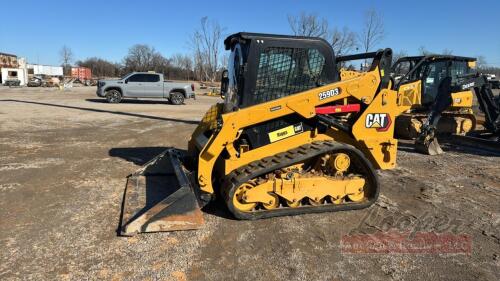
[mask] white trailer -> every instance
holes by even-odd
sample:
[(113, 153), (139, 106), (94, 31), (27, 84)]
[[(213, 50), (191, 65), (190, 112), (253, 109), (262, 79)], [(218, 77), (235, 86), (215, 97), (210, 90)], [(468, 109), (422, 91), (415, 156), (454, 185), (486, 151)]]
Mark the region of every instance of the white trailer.
[(28, 64), (27, 67), (29, 76), (30, 75), (45, 75), (54, 77), (57, 76), (63, 76), (63, 67), (61, 66), (37, 65), (39, 64)]

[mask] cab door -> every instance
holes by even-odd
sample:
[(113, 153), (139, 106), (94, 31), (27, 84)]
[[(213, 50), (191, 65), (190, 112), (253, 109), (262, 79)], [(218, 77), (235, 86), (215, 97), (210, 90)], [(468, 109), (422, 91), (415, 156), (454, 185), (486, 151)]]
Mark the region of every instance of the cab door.
[(146, 95), (144, 92), (144, 86), (146, 79), (147, 79), (146, 74), (135, 74), (131, 76), (126, 80), (126, 91), (124, 91), (124, 96), (129, 97), (146, 97)]
[(428, 105), (433, 104), (437, 96), (439, 87), (441, 82), (448, 74), (447, 70), (448, 68), (448, 61), (435, 61), (426, 65), (424, 72), (422, 76), (424, 78), (422, 82), (422, 105)]
[(163, 97), (163, 81), (160, 81), (160, 76), (157, 74), (143, 74), (146, 76), (145, 79), (146, 80), (143, 85), (144, 85), (144, 95), (148, 97), (155, 97), (159, 98)]

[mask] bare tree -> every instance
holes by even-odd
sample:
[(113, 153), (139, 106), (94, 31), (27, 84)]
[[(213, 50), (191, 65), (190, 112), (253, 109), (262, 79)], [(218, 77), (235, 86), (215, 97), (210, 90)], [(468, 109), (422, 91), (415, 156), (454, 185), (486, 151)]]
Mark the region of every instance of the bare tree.
[(61, 63), (64, 65), (70, 65), (74, 58), (72, 50), (68, 46), (64, 45), (60, 50), (59, 52), (60, 58)]
[(191, 74), (193, 67), (193, 61), (190, 56), (185, 55), (183, 63), (184, 69), (186, 73), (186, 80), (190, 80), (191, 78)]
[(151, 46), (142, 44), (136, 44), (129, 49), (127, 56), (123, 59), (123, 63), (126, 71), (154, 71), (166, 74), (169, 61), (165, 58)]
[(73, 62), (74, 56), (72, 50), (67, 46), (65, 45), (60, 49), (59, 54), (61, 63), (63, 67), (63, 71), (65, 75), (69, 75), (71, 70), (70, 71), (71, 65), (72, 60)]
[(426, 49), (425, 46), (420, 46), (418, 49), (418, 53), (423, 56), (429, 55), (432, 53)]
[[(428, 49), (424, 46), (420, 46), (418, 49), (418, 53), (423, 56), (432, 55), (432, 54), (436, 54), (435, 52), (427, 50)], [(450, 49), (446, 48), (442, 50), (441, 54), (444, 55), (452, 55), (453, 53), (454, 52)]]
[(357, 46), (356, 37), (356, 33), (350, 30), (346, 26), (342, 29), (335, 28), (329, 31), (329, 24), (327, 19), (318, 17), (316, 14), (309, 14), (302, 12), (297, 16), (288, 15), (288, 22), (293, 34), (299, 36), (320, 37), (328, 41), (332, 47), (336, 55), (343, 55), (355, 50)]
[(222, 46), (222, 35), (223, 29), (217, 21), (211, 21), (206, 17), (202, 17), (200, 23), (200, 28), (194, 31), (190, 41), (194, 54), (194, 61), (196, 70), (198, 70), (201, 77), (198, 77), (202, 80), (208, 80), (212, 82), (216, 80), (218, 71), (220, 66), (220, 54)]
[(498, 77), (500, 77), (500, 67), (496, 67), (488, 64), (484, 56), (482, 55), (478, 55), (477, 58), (476, 65), (476, 69), (480, 72), (484, 74), (493, 74), (497, 76)]
[(452, 55), (453, 53), (454, 52), (450, 49), (447, 48), (443, 49), (442, 54), (445, 55)]
[(368, 52), (376, 45), (381, 42), (385, 35), (385, 30), (382, 18), (380, 14), (374, 9), (369, 9), (365, 14), (365, 18), (363, 28), (360, 34), (358, 34), (358, 39), (360, 42), (360, 44), (365, 52)]
[(186, 80), (190, 80), (190, 75), (192, 71), (193, 66), (193, 62), (190, 56), (178, 53), (172, 56), (171, 61), (174, 67), (180, 70)]
[(86, 59), (82, 61), (76, 61), (76, 65), (84, 67), (87, 67), (91, 69), (93, 75), (97, 77), (116, 77), (120, 76), (120, 69), (121, 69), (120, 65), (108, 61), (100, 58), (92, 57)]
[(201, 80), (202, 80), (203, 74), (203, 63), (201, 47), (201, 40), (198, 35), (195, 31), (189, 38), (187, 42), (187, 44), (192, 51), (193, 63), (193, 65), (194, 79)]
[(341, 30), (334, 28), (330, 33), (330, 43), (336, 55), (344, 55), (356, 49), (357, 45), (356, 38), (356, 34), (348, 29), (349, 28), (345, 27)]
[(319, 37), (323, 37), (321, 38), (327, 37), (328, 33), (328, 24), (327, 20), (323, 18), (319, 18), (316, 14), (308, 14), (302, 11), (301, 14), (297, 16), (288, 15), (288, 21), (294, 35), (298, 36)]
[(400, 51), (393, 53), (392, 62), (394, 63), (401, 58), (409, 56), (408, 55), (408, 53), (404, 50), (400, 50)]
[(223, 68), (228, 68), (229, 55), (228, 53), (224, 53), (222, 56), (221, 60), (221, 64)]
[(487, 67), (487, 62), (484, 56), (483, 55), (479, 55), (478, 57), (477, 55), (476, 65), (477, 69), (483, 69)]

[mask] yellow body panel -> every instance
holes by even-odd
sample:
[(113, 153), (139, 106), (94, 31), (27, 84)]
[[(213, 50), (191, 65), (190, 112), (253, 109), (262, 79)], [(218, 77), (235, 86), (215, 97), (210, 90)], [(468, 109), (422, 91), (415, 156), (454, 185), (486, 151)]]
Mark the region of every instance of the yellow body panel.
[(452, 93), (452, 107), (457, 108), (471, 108), (473, 103), (473, 94), (471, 90), (467, 90), (469, 91), (464, 91), (460, 92)]
[(397, 105), (407, 107), (406, 110), (410, 109), (412, 106), (417, 105), (421, 105), (421, 91), (422, 87), (421, 84), (421, 80), (417, 80), (417, 81), (407, 83), (400, 86), (398, 92), (398, 97), (399, 101)]
[[(229, 173), (235, 169), (249, 163), (290, 149), (317, 140), (335, 140), (351, 144), (362, 150), (377, 168), (387, 169), (394, 167), (397, 141), (393, 137), (393, 124), (395, 117), (403, 111), (404, 107), (398, 106), (398, 94), (394, 91), (384, 89), (379, 94), (378, 89), (380, 83), (380, 73), (377, 67), (372, 71), (364, 73), (358, 73), (356, 77), (320, 87), (285, 97), (220, 115), (224, 124), (217, 133), (211, 134), (209, 138), (204, 140), (202, 145), (197, 145), (200, 149), (198, 163), (198, 182), (201, 190), (213, 194), (212, 178), (215, 162), (225, 148), (230, 156), (225, 162), (225, 174)], [(315, 116), (315, 107), (335, 101), (340, 101), (346, 98), (353, 98), (369, 106), (353, 126), (354, 139), (345, 133), (332, 128), (324, 134), (318, 134), (314, 132), (307, 132), (294, 135), (271, 143), (262, 147), (244, 152), (236, 153), (233, 143), (237, 140), (242, 129), (257, 124), (295, 113), (300, 115), (307, 119)], [(191, 152), (194, 148), (202, 132), (216, 125), (215, 114), (207, 114), (202, 123), (205, 129), (197, 129), (193, 135), (189, 145)], [(391, 123), (381, 124), (388, 129), (381, 128), (376, 121), (371, 127), (366, 127), (368, 116), (378, 116), (383, 113)], [(333, 91), (334, 95), (321, 99), (321, 94), (328, 91)], [(209, 111), (213, 112), (220, 112), (222, 106), (218, 105)]]
[[(416, 81), (407, 83), (400, 86), (398, 91), (398, 95), (401, 101), (399, 106), (407, 106), (409, 110), (410, 108), (415, 107), (421, 106), (422, 102), (421, 93), (422, 86), (421, 85), (421, 79)], [(471, 108), (473, 101), (473, 93), (471, 89), (466, 91), (456, 92), (451, 94), (452, 98), (452, 108)]]

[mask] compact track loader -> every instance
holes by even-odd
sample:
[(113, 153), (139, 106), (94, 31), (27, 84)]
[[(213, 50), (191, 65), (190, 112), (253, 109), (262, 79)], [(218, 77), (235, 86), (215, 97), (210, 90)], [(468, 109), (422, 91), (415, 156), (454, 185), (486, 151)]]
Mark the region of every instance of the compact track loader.
[(404, 57), (399, 59), (393, 66), (391, 75), (394, 77), (396, 84), (395, 89), (399, 91), (411, 91), (414, 93), (411, 100), (405, 101), (407, 103), (411, 103), (411, 109), (397, 117), (395, 130), (397, 138), (410, 139), (415, 139), (420, 133), (424, 123), (428, 120), (428, 115), (432, 108), (446, 106), (440, 109), (442, 113), (438, 125), (440, 133), (457, 134), (464, 134), (474, 129), (476, 125), (476, 120), (472, 109), (473, 97), (473, 92), (469, 89), (464, 90), (460, 89), (456, 89), (450, 94), (443, 95), (444, 87), (443, 79), (450, 76), (452, 83), (456, 83), (458, 77), (464, 75), (474, 72), (476, 58), (463, 57), (447, 55), (428, 55), (426, 56)]
[[(228, 70), (223, 73), (221, 86), (224, 102), (211, 106), (189, 139), (187, 152), (172, 148), (167, 150), (128, 178), (124, 199), (120, 232), (124, 235), (147, 232), (197, 229), (204, 223), (200, 208), (217, 198), (225, 204), (234, 217), (241, 219), (258, 219), (278, 216), (330, 211), (351, 210), (369, 207), (377, 198), (380, 186), (375, 169), (392, 169), (396, 164), (397, 141), (393, 136), (395, 118), (410, 107), (403, 105), (404, 95), (390, 89), (393, 85), (390, 76), (392, 53), (390, 49), (369, 53), (340, 57), (335, 57), (331, 47), (324, 39), (248, 33), (236, 33), (224, 40), (226, 50), (230, 51)], [(372, 58), (372, 65), (367, 72), (337, 71), (337, 62)]]

